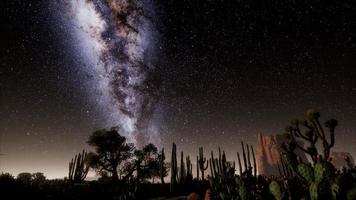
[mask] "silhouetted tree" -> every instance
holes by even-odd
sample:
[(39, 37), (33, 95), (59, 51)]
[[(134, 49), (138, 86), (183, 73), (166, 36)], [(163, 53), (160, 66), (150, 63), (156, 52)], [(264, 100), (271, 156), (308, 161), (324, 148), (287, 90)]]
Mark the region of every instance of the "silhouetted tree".
[(45, 181), (46, 179), (45, 175), (41, 172), (35, 172), (37, 173), (33, 173), (32, 176), (32, 181), (35, 183), (41, 183)]
[(24, 173), (19, 173), (16, 178), (17, 180), (18, 181), (24, 184), (30, 184), (32, 182), (32, 178), (33, 178), (32, 174), (27, 172), (22, 172)]
[(126, 138), (120, 135), (117, 129), (113, 128), (109, 130), (104, 129), (96, 131), (89, 137), (88, 144), (95, 147), (95, 152), (88, 153), (89, 164), (94, 168), (100, 171), (106, 171), (112, 174), (112, 180), (115, 181), (119, 180), (118, 173), (118, 167), (125, 161), (132, 157), (132, 152), (134, 148), (133, 144), (126, 143)]
[[(129, 177), (135, 173), (136, 171), (136, 177), (139, 182), (143, 181), (147, 179), (153, 179), (157, 177), (160, 177), (160, 155), (156, 146), (150, 143), (151, 144), (146, 145), (142, 150), (135, 150), (134, 153), (135, 158), (129, 164), (125, 166), (125, 168), (124, 173), (127, 175), (124, 177)], [(168, 170), (164, 169), (164, 173)]]

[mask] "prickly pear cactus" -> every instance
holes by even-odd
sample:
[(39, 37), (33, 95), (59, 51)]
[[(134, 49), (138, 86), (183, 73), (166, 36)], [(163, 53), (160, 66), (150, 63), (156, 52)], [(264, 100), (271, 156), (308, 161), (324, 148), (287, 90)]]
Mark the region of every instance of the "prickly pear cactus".
[(352, 189), (350, 189), (347, 193), (347, 200), (355, 200), (356, 198), (356, 187)]
[(271, 193), (272, 193), (276, 200), (282, 200), (282, 194), (280, 186), (278, 182), (274, 181), (272, 181), (269, 186), (269, 189)]
[(318, 183), (314, 182), (312, 182), (309, 188), (310, 198), (312, 200), (318, 200)]
[(339, 185), (335, 183), (332, 183), (330, 187), (331, 187), (331, 193), (334, 200), (336, 199), (339, 192)]
[(310, 183), (314, 181), (314, 171), (312, 167), (303, 163), (299, 163), (301, 164), (298, 164), (297, 169), (298, 174), (301, 176)]
[(325, 171), (323, 164), (319, 162), (314, 165), (314, 170), (315, 182), (319, 183), (323, 180), (324, 176), (324, 169)]

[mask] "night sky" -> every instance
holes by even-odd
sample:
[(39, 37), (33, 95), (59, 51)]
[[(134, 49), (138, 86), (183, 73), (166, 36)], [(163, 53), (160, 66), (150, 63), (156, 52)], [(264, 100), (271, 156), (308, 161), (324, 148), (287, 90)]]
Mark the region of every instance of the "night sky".
[[(321, 112), (322, 121), (332, 118), (339, 119), (335, 150), (350, 152), (356, 156), (356, 15), (356, 4), (352, 1), (269, 0), (265, 1), (219, 0), (200, 1), (184, 0), (143, 0), (128, 11), (115, 10), (105, 4), (110, 1), (94, 1), (92, 8), (107, 25), (100, 34), (96, 34), (98, 24), (94, 19), (94, 27), (84, 25), (78, 7), (83, 0), (59, 1), (32, 1), (8, 0), (1, 3), (0, 22), (0, 154), (0, 170), (12, 173), (43, 171), (48, 178), (63, 177), (67, 174), (68, 160), (84, 148), (89, 149), (86, 143), (88, 137), (94, 130), (122, 125), (124, 134), (134, 142), (151, 141), (167, 149), (167, 156), (173, 142), (177, 143), (178, 149), (195, 156), (200, 145), (209, 150), (221, 146), (232, 157), (238, 149), (241, 140), (256, 145), (256, 133), (262, 133), (267, 135), (281, 133), (292, 118), (301, 118), (307, 109), (315, 108)], [(106, 45), (99, 53), (90, 48), (94, 40)], [(135, 98), (133, 105), (129, 103), (121, 95), (125, 92)], [(138, 122), (133, 131), (127, 123)], [(123, 75), (111, 76), (123, 69)], [(131, 24), (130, 17), (139, 19)], [(112, 67), (111, 71), (102, 70)]]

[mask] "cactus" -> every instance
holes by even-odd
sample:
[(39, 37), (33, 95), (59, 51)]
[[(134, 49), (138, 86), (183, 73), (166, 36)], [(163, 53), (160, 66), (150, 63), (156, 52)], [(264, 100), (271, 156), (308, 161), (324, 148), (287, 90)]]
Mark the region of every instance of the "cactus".
[(172, 148), (171, 166), (171, 176), (170, 191), (173, 192), (175, 191), (175, 189), (177, 182), (177, 177), (178, 173), (177, 168), (177, 162), (176, 149), (176, 145), (177, 144), (173, 143)]
[(182, 150), (181, 154), (180, 169), (179, 167), (180, 171), (178, 175), (178, 182), (182, 184), (183, 183), (184, 183), (186, 175), (186, 173), (184, 159), (183, 151)]
[(84, 149), (82, 152), (83, 153), (78, 153), (69, 163), (69, 171), (68, 178), (71, 182), (78, 183), (84, 181), (88, 173), (89, 169), (89, 165), (88, 165), (85, 163), (87, 159), (87, 153)]
[(310, 199), (313, 200), (318, 200), (318, 183), (314, 182), (313, 181), (309, 187)]
[(243, 158), (245, 170), (246, 172), (248, 170), (247, 165), (246, 157), (244, 145), (243, 141), (241, 141), (241, 143), (243, 154)]
[(330, 187), (331, 193), (334, 200), (336, 199), (338, 194), (339, 194), (339, 185), (335, 183), (332, 183)]
[(208, 164), (208, 162), (204, 156), (203, 153), (203, 147), (200, 147), (199, 150), (199, 157), (198, 161), (200, 172), (201, 170), (202, 179), (204, 182), (204, 171), (207, 170), (209, 162)]
[(246, 187), (244, 183), (242, 183), (239, 188), (239, 195), (242, 200), (246, 200), (250, 198), (248, 198), (249, 196), (248, 192), (249, 194), (249, 192)]
[(347, 199), (348, 200), (355, 200), (356, 198), (356, 186), (355, 188), (348, 190), (346, 195)]
[(240, 175), (243, 173), (242, 168), (240, 156), (239, 152), (237, 152), (237, 155), (239, 167)]
[(280, 176), (285, 177), (291, 178), (293, 177), (293, 173), (292, 170), (287, 164), (284, 158), (283, 159), (283, 154), (280, 154), (280, 160), (278, 164), (277, 162), (277, 165)]
[(253, 164), (254, 174), (252, 175), (256, 176), (257, 175), (257, 171), (256, 160), (253, 146), (251, 144), (250, 148), (251, 147), (252, 156), (253, 160)]
[(248, 166), (249, 170), (252, 166), (251, 167), (250, 155), (250, 151), (249, 146), (250, 145), (246, 144), (247, 156)]
[(272, 181), (269, 185), (269, 189), (271, 193), (272, 193), (276, 200), (282, 200), (282, 195), (281, 188), (278, 182), (274, 181)]
[(306, 164), (302, 163), (300, 163), (297, 167), (298, 174), (302, 177), (309, 183), (313, 182), (314, 180), (314, 172), (312, 167)]
[(187, 156), (186, 159), (186, 176), (191, 175), (192, 175), (192, 162), (191, 164), (190, 156)]
[[(307, 111), (305, 120), (294, 120), (287, 130), (288, 134), (292, 137), (292, 142), (295, 146), (311, 156), (315, 164), (317, 161), (318, 154), (318, 150), (316, 147), (316, 142), (320, 139), (323, 146), (324, 160), (328, 160), (330, 156), (330, 149), (334, 146), (335, 142), (335, 129), (338, 124), (338, 121), (334, 119), (331, 119), (325, 122), (325, 127), (329, 129), (329, 133), (330, 137), (329, 142), (326, 136), (326, 132), (322, 126), (319, 120), (321, 114), (312, 109)], [(305, 148), (297, 143), (296, 138), (301, 138), (309, 143), (309, 147)], [(302, 125), (307, 131), (302, 132)]]
[(159, 161), (160, 175), (161, 183), (164, 184), (165, 169), (165, 165), (164, 160), (165, 162), (165, 157), (164, 148), (162, 148), (161, 153), (159, 157)]
[(196, 172), (197, 178), (198, 181), (199, 179), (199, 158), (197, 155), (196, 160), (196, 166), (197, 174)]
[(324, 176), (324, 168), (322, 163), (320, 162), (316, 163), (314, 166), (314, 170), (315, 182), (319, 183), (323, 180)]

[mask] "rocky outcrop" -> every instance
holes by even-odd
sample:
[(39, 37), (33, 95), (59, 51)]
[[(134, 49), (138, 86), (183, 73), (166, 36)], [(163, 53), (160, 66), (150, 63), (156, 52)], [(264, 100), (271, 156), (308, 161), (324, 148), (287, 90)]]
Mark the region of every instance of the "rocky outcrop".
[(276, 175), (278, 174), (278, 170), (277, 165), (279, 161), (280, 157), (278, 147), (276, 142), (273, 137), (274, 136), (263, 136), (262, 134), (258, 134), (258, 145), (256, 149), (256, 153), (258, 173), (262, 175)]
[(354, 164), (354, 160), (351, 154), (347, 152), (332, 152), (331, 155), (332, 163), (337, 169), (341, 169), (343, 167), (347, 167), (347, 162), (346, 164), (345, 158), (347, 157), (349, 158), (351, 163)]
[[(259, 133), (257, 137), (258, 139), (258, 145), (256, 150), (256, 154), (258, 173), (262, 175), (268, 175), (266, 176), (275, 175), (279, 175), (278, 166), (279, 165), (281, 160), (280, 156), (282, 151), (281, 150), (281, 144), (287, 139), (282, 135), (271, 136), (267, 136), (260, 134)], [(307, 157), (306, 157), (305, 153), (299, 150), (296, 150), (296, 154), (304, 161), (307, 161)], [(302, 143), (299, 144), (303, 145)]]
[[(287, 139), (283, 135), (269, 136), (259, 134), (257, 135), (258, 141), (256, 152), (256, 156), (258, 172), (259, 174), (268, 176), (273, 175), (279, 175), (278, 166), (281, 160), (280, 155), (282, 151), (280, 147)], [(332, 160), (332, 164), (338, 169), (340, 169), (345, 166), (346, 168), (347, 164), (344, 158), (349, 157), (352, 164), (354, 164), (354, 160), (350, 153), (346, 152), (332, 152), (331, 155)], [(299, 156), (304, 163), (308, 161), (305, 153), (298, 148), (294, 151)], [(299, 141), (299, 143), (302, 147), (304, 145), (302, 141)]]

